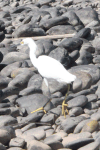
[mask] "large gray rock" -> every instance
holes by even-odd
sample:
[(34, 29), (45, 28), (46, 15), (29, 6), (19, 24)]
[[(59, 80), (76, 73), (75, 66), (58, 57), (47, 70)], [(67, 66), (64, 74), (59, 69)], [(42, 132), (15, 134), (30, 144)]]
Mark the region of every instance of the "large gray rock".
[[(93, 21), (98, 21), (98, 15), (96, 11), (94, 9), (87, 7), (88, 8), (84, 8), (76, 11), (76, 13), (77, 15), (84, 25), (86, 25)], [(91, 12), (91, 13), (90, 14), (90, 12)]]
[(46, 33), (50, 35), (54, 35), (57, 34), (55, 35), (68, 34), (72, 34), (76, 33), (76, 31), (74, 27), (70, 25), (57, 25), (59, 26), (55, 26), (49, 29), (49, 31), (48, 29)]
[(51, 18), (42, 22), (40, 20), (40, 22), (39, 26), (45, 29), (49, 29), (54, 26), (59, 25), (61, 25), (67, 22), (68, 20), (69, 19), (65, 16), (58, 16), (60, 17), (52, 18)]
[(79, 18), (74, 11), (70, 11), (66, 12), (62, 15), (68, 17), (69, 20), (68, 21), (71, 25), (76, 26), (82, 24), (81, 20)]
[[(28, 96), (24, 96), (22, 97), (17, 99), (16, 101), (19, 105), (21, 108), (25, 108), (27, 111), (29, 115), (31, 112), (36, 110), (37, 109), (42, 107), (47, 103), (49, 99), (45, 96), (41, 94), (33, 94)], [(51, 102), (47, 104), (48, 105), (43, 108), (48, 111), (49, 110), (53, 107), (51, 104)]]
[(21, 67), (22, 62), (21, 64), (21, 62), (16, 62), (11, 64), (10, 64), (5, 67), (1, 70), (1, 75), (4, 76), (10, 76), (12, 71), (20, 67)]
[(20, 89), (26, 88), (29, 80), (32, 76), (33, 74), (34, 76), (34, 72), (30, 70), (29, 71), (22, 73), (16, 76), (8, 85), (8, 87), (14, 87), (14, 86), (19, 88)]
[(7, 145), (10, 141), (11, 139), (15, 137), (15, 132), (14, 128), (10, 127), (12, 126), (6, 126), (8, 127), (4, 127), (0, 128), (0, 143), (5, 144), (3, 145)]
[(49, 54), (49, 56), (57, 60), (61, 63), (65, 65), (66, 66), (68, 66), (70, 62), (71, 61), (69, 55), (68, 57), (68, 53), (66, 49), (65, 48), (57, 47), (56, 49), (52, 50)]
[(2, 63), (5, 64), (9, 64), (13, 63), (17, 61), (21, 61), (29, 58), (29, 56), (27, 54), (19, 52), (11, 52), (7, 54), (6, 54), (3, 59)]
[(69, 68), (69, 72), (74, 74), (75, 72), (80, 71), (86, 72), (91, 75), (92, 79), (92, 84), (95, 84), (100, 78), (100, 72), (97, 66), (93, 65), (79, 65), (81, 66), (76, 66), (71, 68), (70, 70)]
[(17, 123), (17, 120), (13, 117), (9, 115), (2, 115), (1, 117), (0, 115), (0, 120), (1, 124), (0, 122), (0, 127), (6, 126), (9, 125), (13, 125)]
[(27, 24), (23, 25), (22, 25), (13, 32), (12, 36), (16, 38), (17, 37), (25, 37), (38, 36), (42, 36), (46, 35), (45, 31), (41, 28), (34, 28), (34, 26)]
[(69, 52), (74, 50), (78, 48), (82, 45), (83, 41), (79, 38), (73, 38), (75, 37), (71, 38), (68, 39), (68, 38), (63, 39), (58, 45), (58, 46), (66, 48)]
[(88, 101), (86, 96), (82, 95), (79, 96), (72, 99), (67, 102), (68, 104), (68, 108), (78, 107), (82, 107), (85, 106)]

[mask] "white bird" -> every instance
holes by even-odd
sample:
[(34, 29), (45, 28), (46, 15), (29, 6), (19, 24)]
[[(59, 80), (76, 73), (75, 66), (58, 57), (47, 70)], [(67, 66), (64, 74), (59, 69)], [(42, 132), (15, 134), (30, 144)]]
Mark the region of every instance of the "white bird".
[[(73, 75), (67, 71), (61, 63), (55, 59), (45, 55), (39, 56), (37, 59), (35, 53), (38, 48), (36, 44), (32, 38), (26, 38), (22, 40), (21, 43), (23, 45), (27, 44), (30, 50), (30, 59), (32, 63), (34, 66), (35, 67), (36, 67), (38, 71), (44, 79), (46, 86), (47, 84), (48, 90), (49, 88), (49, 87), (47, 79), (49, 79), (49, 78), (57, 80), (58, 82), (62, 82), (68, 84), (73, 83), (71, 82), (75, 81), (76, 77), (77, 76)], [(65, 98), (62, 104), (62, 113), (65, 117), (65, 107), (69, 106), (66, 104), (65, 103), (65, 99), (66, 101), (67, 93), (65, 97)], [(41, 108), (44, 109), (42, 106), (39, 110), (38, 108), (36, 111), (41, 110)], [(66, 111), (68, 112), (67, 108)], [(35, 112), (34, 110), (33, 112)]]

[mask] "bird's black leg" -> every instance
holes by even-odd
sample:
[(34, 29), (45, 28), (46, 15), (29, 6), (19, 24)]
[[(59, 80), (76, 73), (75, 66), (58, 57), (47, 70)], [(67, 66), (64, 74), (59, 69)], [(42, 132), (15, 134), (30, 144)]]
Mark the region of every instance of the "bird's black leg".
[(63, 100), (62, 107), (62, 116), (63, 114), (66, 119), (65, 110), (66, 109), (68, 115), (68, 109), (66, 108), (68, 105), (69, 104), (65, 104), (67, 96), (68, 96), (68, 93), (70, 88), (70, 84), (68, 84), (68, 90), (65, 96), (65, 99)]

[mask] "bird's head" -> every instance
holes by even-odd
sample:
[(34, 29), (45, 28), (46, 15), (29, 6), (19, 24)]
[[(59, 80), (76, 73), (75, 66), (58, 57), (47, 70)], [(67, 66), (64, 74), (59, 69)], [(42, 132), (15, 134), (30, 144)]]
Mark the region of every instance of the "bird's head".
[(25, 44), (29, 45), (34, 43), (35, 45), (35, 43), (32, 38), (27, 38), (23, 39), (20, 43), (22, 45), (27, 45)]
[(37, 49), (37, 46), (33, 39), (31, 38), (27, 38), (23, 39), (20, 43), (22, 45), (28, 45), (28, 46), (30, 50), (30, 51), (34, 51), (34, 53)]

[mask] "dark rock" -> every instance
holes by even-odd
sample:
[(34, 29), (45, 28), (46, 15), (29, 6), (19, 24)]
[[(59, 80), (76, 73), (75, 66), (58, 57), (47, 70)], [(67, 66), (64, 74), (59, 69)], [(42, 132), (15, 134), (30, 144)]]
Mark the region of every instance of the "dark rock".
[(82, 114), (83, 110), (81, 107), (75, 107), (69, 110), (69, 115), (72, 116), (77, 116)]
[(59, 25), (57, 26), (51, 27), (46, 33), (50, 35), (54, 35), (57, 34), (55, 35), (68, 34), (72, 34), (76, 33), (76, 31), (74, 27), (70, 25)]
[(93, 142), (89, 144), (87, 144), (87, 145), (80, 148), (78, 149), (80, 150), (84, 150), (93, 148), (92, 149), (94, 150), (99, 149), (99, 142), (95, 142), (97, 141)]
[[(32, 94), (34, 95), (24, 96), (22, 97), (17, 99), (16, 101), (19, 105), (21, 108), (25, 108), (27, 111), (29, 115), (32, 111), (34, 111), (39, 108), (44, 107), (42, 106), (48, 102), (48, 98), (45, 96), (41, 94)], [(51, 106), (51, 102), (47, 104), (48, 105), (43, 108), (46, 110), (48, 110), (52, 108), (54, 106)]]
[(42, 36), (46, 35), (45, 31), (41, 28), (35, 28), (31, 25), (27, 24), (23, 24), (25, 25), (22, 25), (14, 31), (12, 36), (15, 38), (20, 37), (25, 37), (38, 36)]
[(83, 41), (81, 39), (77, 38), (68, 38), (70, 39), (66, 38), (62, 40), (58, 46), (66, 48), (68, 51), (72, 51), (77, 48), (78, 48), (82, 45)]
[(33, 74), (34, 76), (34, 72), (30, 70), (25, 73), (22, 73), (16, 76), (8, 85), (8, 87), (13, 87), (14, 86), (20, 88), (18, 89), (22, 89), (26, 88), (29, 80), (32, 76)]
[(68, 19), (66, 16), (61, 16), (59, 17), (53, 18), (46, 20), (42, 22), (40, 22), (39, 26), (45, 29), (49, 29), (54, 26), (59, 25), (63, 25), (61, 24), (67, 23)]
[[(89, 7), (85, 8), (84, 8), (76, 11), (77, 16), (78, 16), (83, 23), (85, 25), (86, 25), (93, 21), (98, 21), (98, 16), (97, 12), (93, 9)], [(91, 13), (90, 14), (90, 12), (91, 12)]]
[(2, 31), (0, 31), (0, 42), (2, 42), (4, 40), (5, 36), (4, 32)]
[(68, 19), (68, 23), (69, 23), (74, 26), (81, 25), (82, 25), (82, 22), (81, 21), (74, 11), (67, 11), (69, 12), (65, 12), (62, 16), (64, 16), (68, 17), (69, 21)]
[(0, 52), (4, 55), (5, 55), (10, 52), (14, 52), (15, 51), (16, 52), (17, 51), (17, 47), (14, 45), (10, 45), (12, 46), (8, 46), (0, 48)]
[(66, 103), (68, 103), (68, 108), (78, 107), (82, 107), (85, 106), (88, 101), (86, 97), (87, 96), (81, 95), (77, 97), (76, 97), (71, 100), (70, 100)]
[(76, 61), (77, 65), (84, 65), (92, 63), (92, 61), (93, 57), (91, 53), (86, 51), (87, 50), (80, 50), (80, 55), (78, 59)]
[(92, 136), (92, 134), (88, 132), (82, 132), (84, 133), (73, 134), (73, 133), (68, 135), (68, 136), (63, 138), (63, 142), (62, 143), (64, 146), (69, 144), (70, 143), (80, 139), (87, 138), (91, 138)]
[(0, 149), (2, 150), (6, 150), (6, 147), (2, 144), (0, 142)]
[(6, 88), (11, 80), (10, 78), (2, 76), (0, 76), (0, 89)]
[(64, 147), (74, 149), (72, 148), (77, 148), (77, 149), (92, 142), (94, 142), (94, 139), (90, 138), (82, 138), (84, 139), (80, 139), (76, 140), (64, 145)]
[(40, 39), (42, 40), (38, 40), (36, 43), (38, 47), (38, 49), (35, 54), (36, 54), (37, 57), (44, 54), (48, 55), (54, 48), (55, 50), (55, 46), (53, 44), (52, 40), (48, 39)]
[(88, 34), (89, 35), (91, 30), (89, 29), (91, 28), (85, 28), (81, 29), (78, 33), (75, 34), (74, 38), (87, 38)]
[(5, 29), (5, 25), (3, 21), (1, 19), (0, 22), (0, 31), (3, 31)]
[(77, 61), (75, 60), (78, 59), (79, 55), (79, 51), (78, 50), (74, 50), (74, 51), (69, 54), (69, 55), (73, 61)]
[(2, 68), (1, 74), (2, 76), (6, 76), (6, 77), (11, 75), (11, 72), (16, 69), (20, 67), (21, 67), (22, 62), (17, 62), (7, 65), (3, 70)]
[(7, 145), (10, 141), (11, 139), (15, 137), (15, 131), (13, 127), (9, 126), (5, 127), (0, 128), (0, 143), (1, 143), (5, 145)]
[(68, 65), (70, 62), (70, 58), (69, 58), (67, 50), (65, 48), (57, 47), (56, 49), (52, 50), (49, 54), (49, 56), (57, 60), (61, 63), (65, 65), (65, 66), (69, 66)]
[(55, 119), (55, 115), (53, 114), (46, 114), (41, 118), (40, 122), (47, 123), (54, 124)]
[(22, 117), (18, 118), (18, 123), (20, 123), (14, 126), (16, 128), (21, 128), (26, 125), (30, 123), (31, 122), (38, 122), (42, 117), (44, 113), (42, 112), (38, 112), (37, 110), (37, 112), (30, 114), (25, 117)]
[(96, 102), (98, 97), (97, 96), (96, 94), (92, 94), (85, 96), (88, 98), (88, 102)]
[(20, 13), (25, 10), (32, 10), (28, 7), (22, 6), (18, 6), (18, 7), (13, 9), (11, 12), (12, 14), (19, 13)]
[(60, 128), (62, 130), (63, 130), (68, 133), (72, 133), (74, 130), (74, 129), (78, 123), (82, 121), (82, 119), (83, 121), (85, 117), (81, 116), (76, 116), (78, 117), (74, 117), (68, 118), (61, 123)]

